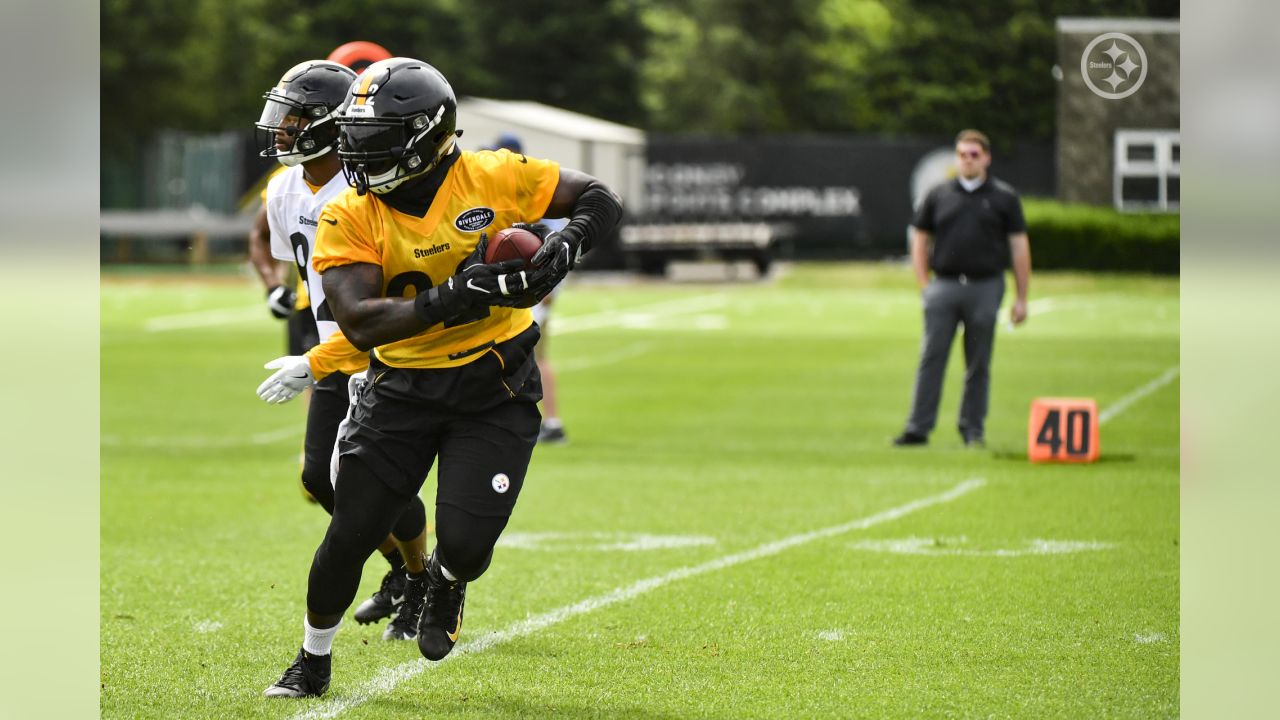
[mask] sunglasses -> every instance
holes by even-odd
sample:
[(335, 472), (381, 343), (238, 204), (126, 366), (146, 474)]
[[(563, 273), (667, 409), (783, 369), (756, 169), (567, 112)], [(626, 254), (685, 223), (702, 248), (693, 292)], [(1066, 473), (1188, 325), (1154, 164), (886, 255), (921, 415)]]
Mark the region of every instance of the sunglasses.
[(970, 159), (979, 159), (983, 154), (979, 151), (959, 151), (958, 149), (957, 154), (960, 157)]

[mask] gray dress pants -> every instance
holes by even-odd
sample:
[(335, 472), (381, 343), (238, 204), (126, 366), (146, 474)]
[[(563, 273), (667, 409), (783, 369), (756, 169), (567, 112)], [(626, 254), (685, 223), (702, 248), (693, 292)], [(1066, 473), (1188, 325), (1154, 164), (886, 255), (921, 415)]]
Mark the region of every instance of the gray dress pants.
[(1005, 288), (1004, 274), (981, 280), (934, 278), (923, 292), (924, 332), (910, 415), (905, 430), (927, 436), (935, 426), (947, 361), (957, 327), (963, 323), (966, 368), (964, 391), (958, 419), (958, 428), (964, 439), (982, 438), (988, 409), (991, 359), (998, 314)]

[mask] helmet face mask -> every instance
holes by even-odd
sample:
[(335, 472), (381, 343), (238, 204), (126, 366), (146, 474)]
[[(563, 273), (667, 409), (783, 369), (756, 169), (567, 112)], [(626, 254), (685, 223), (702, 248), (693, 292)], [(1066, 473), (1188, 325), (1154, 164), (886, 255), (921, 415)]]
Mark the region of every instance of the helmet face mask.
[[(266, 102), (256, 126), (260, 135), (261, 157), (272, 158), (289, 167), (320, 157), (336, 147), (338, 136), (335, 120), (337, 111), (355, 74), (349, 68), (327, 61), (307, 61), (288, 70), (277, 86), (262, 95)], [(286, 147), (280, 147), (281, 132), (290, 139)]]
[(353, 86), (337, 120), (341, 135), (338, 152), (343, 164), (344, 175), (359, 194), (389, 192), (411, 178), (427, 173), (454, 149), (456, 135), (456, 101), (451, 88), (440, 73), (425, 63), (405, 58), (394, 58), (371, 65)]

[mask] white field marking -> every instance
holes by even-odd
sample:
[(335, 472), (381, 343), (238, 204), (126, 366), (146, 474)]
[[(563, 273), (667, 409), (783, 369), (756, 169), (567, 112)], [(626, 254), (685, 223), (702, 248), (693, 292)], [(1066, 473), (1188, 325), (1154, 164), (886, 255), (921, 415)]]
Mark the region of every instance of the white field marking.
[(711, 545), (717, 542), (715, 538), (706, 536), (656, 535), (638, 533), (566, 532), (508, 532), (498, 540), (498, 547), (562, 552), (570, 551), (630, 552), (682, 548)]
[(269, 445), (302, 435), (306, 426), (300, 422), (279, 429), (254, 433), (244, 436), (227, 437), (179, 436), (150, 436), (128, 437), (116, 435), (103, 435), (100, 440), (102, 446), (125, 447), (203, 449), (241, 447), (247, 445)]
[(218, 309), (155, 317), (147, 320), (144, 324), (145, 332), (159, 332), (189, 329), (264, 320), (266, 314), (263, 308), (257, 305), (244, 308)]
[(818, 639), (830, 642), (837, 642), (844, 639), (844, 635), (843, 631), (837, 629), (835, 630), (828, 630), (822, 631), (817, 634)]
[(576, 358), (565, 361), (556, 361), (554, 367), (557, 372), (571, 372), (615, 363), (648, 353), (652, 350), (652, 343), (636, 343), (619, 349), (611, 353), (600, 355)]
[(1166, 641), (1165, 633), (1156, 632), (1148, 634), (1135, 634), (1134, 641), (1139, 644), (1152, 644), (1164, 642)]
[(997, 549), (985, 550), (956, 547), (967, 543), (967, 538), (930, 538), (911, 537), (902, 539), (857, 542), (849, 544), (852, 549), (899, 554), (949, 556), (1015, 557), (1042, 555), (1054, 555), (1110, 549), (1114, 544), (1100, 542), (1033, 539), (1026, 542), (1025, 547), (1017, 549)]
[(982, 479), (969, 479), (944, 492), (918, 499), (854, 521), (776, 540), (743, 552), (731, 554), (697, 565), (680, 568), (661, 575), (644, 579), (624, 588), (620, 588), (514, 623), (506, 628), (458, 645), (443, 661), (433, 662), (421, 659), (404, 663), (382, 671), (348, 696), (324, 702), (310, 710), (294, 716), (295, 720), (314, 720), (334, 718), (346, 711), (393, 691), (398, 685), (446, 662), (468, 655), (480, 653), (498, 645), (533, 634), (574, 617), (630, 600), (674, 582), (778, 554), (793, 547), (892, 521), (928, 507), (953, 501), (984, 486), (986, 481)]
[(630, 330), (661, 330), (670, 331), (693, 330), (722, 330), (727, 328), (729, 324), (727, 318), (722, 315), (701, 314), (677, 317), (635, 313), (626, 313), (619, 319), (618, 326)]
[(1059, 308), (1054, 298), (1050, 297), (1044, 297), (1029, 301), (1027, 305), (1027, 312), (1029, 317), (1046, 314)]
[[(1043, 315), (1063, 307), (1054, 297), (1044, 297), (1031, 300), (1027, 303), (1027, 318)], [(1007, 312), (1005, 310), (1006, 320), (1002, 327), (1009, 331), (1016, 331), (1018, 326), (1014, 325), (1011, 319), (1007, 319)]]
[(1067, 298), (1043, 297), (1028, 301), (1028, 316), (1032, 317), (1066, 309), (1074, 309), (1093, 310), (1097, 308), (1097, 304), (1079, 297)]
[(1099, 424), (1104, 424), (1127, 409), (1138, 401), (1162, 388), (1179, 376), (1179, 366), (1174, 366), (1166, 371), (1160, 376), (1131, 392), (1099, 412)]
[(223, 623), (210, 620), (202, 620), (193, 627), (196, 633), (205, 634), (215, 632), (223, 627)]
[(678, 298), (630, 308), (621, 308), (582, 315), (557, 318), (550, 323), (550, 334), (554, 336), (620, 326), (654, 324), (655, 318), (697, 313), (721, 308), (727, 304), (728, 298), (723, 292), (686, 298)]

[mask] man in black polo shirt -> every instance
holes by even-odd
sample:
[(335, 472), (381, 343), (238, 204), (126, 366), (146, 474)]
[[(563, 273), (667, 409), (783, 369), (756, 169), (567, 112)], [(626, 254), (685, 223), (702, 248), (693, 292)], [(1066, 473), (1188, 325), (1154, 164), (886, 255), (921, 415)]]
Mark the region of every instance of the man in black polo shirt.
[(896, 446), (925, 445), (935, 424), (943, 380), (951, 345), (958, 325), (964, 324), (965, 386), (957, 426), (966, 447), (984, 446), (984, 424), (988, 409), (991, 357), (999, 307), (1005, 290), (1004, 270), (1013, 267), (1017, 295), (1009, 316), (1014, 324), (1021, 324), (1027, 317), (1027, 295), (1031, 271), (1029, 242), (1019, 196), (1010, 185), (986, 174), (991, 160), (988, 137), (975, 130), (963, 130), (956, 139), (958, 177), (931, 190), (920, 205), (911, 224), (911, 260), (924, 302), (925, 328), (910, 415), (903, 433), (893, 440)]

